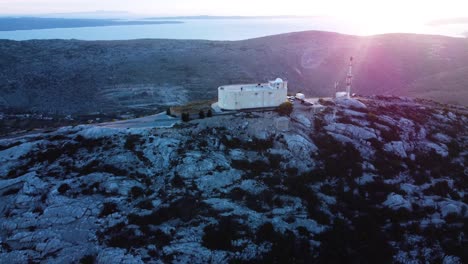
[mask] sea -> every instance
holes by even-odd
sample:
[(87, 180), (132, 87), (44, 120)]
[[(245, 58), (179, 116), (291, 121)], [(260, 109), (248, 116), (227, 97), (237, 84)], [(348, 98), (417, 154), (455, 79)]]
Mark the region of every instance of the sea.
[(313, 30), (336, 32), (346, 34), (364, 36), (389, 33), (410, 33), (443, 35), (455, 37), (467, 37), (468, 24), (453, 24), (434, 26), (426, 24), (409, 24), (401, 25), (393, 24), (381, 25), (365, 21), (361, 22), (350, 20), (343, 20), (327, 17), (309, 17), (305, 18), (272, 18), (192, 19), (173, 19), (184, 23), (170, 24), (136, 25), (128, 25), (97, 27), (64, 28), (31, 30), (5, 31), (0, 32), (0, 39), (20, 40), (43, 39), (67, 39), (90, 40), (118, 40), (141, 39), (198, 39), (231, 41), (248, 39), (285, 33)]

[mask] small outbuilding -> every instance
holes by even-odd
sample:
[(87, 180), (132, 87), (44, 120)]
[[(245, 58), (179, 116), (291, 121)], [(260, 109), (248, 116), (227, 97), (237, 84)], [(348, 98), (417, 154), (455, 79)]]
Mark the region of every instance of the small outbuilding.
[(336, 92), (335, 97), (336, 98), (346, 98), (348, 97), (348, 93), (346, 92)]
[(302, 101), (305, 100), (305, 95), (302, 93), (297, 93), (295, 96), (295, 98)]

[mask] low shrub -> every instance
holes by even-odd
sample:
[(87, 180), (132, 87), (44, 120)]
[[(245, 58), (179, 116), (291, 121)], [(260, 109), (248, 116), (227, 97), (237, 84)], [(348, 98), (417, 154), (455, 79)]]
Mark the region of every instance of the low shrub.
[(52, 163), (59, 158), (62, 154), (62, 150), (58, 148), (54, 147), (48, 147), (47, 150), (38, 153), (35, 158), (39, 162), (43, 162), (47, 161), (50, 165)]
[(33, 210), (32, 212), (41, 215), (43, 214), (44, 210), (41, 206), (36, 206)]
[(205, 112), (202, 110), (200, 110), (199, 113), (199, 117), (200, 119), (204, 119), (205, 117)]
[(117, 209), (118, 207), (116, 203), (110, 202), (105, 202), (103, 205), (103, 206), (99, 215), (100, 218), (105, 217), (109, 215), (118, 211)]
[(318, 239), (322, 242), (319, 249), (317, 263), (349, 263), (351, 259), (353, 263), (391, 263), (394, 251), (387, 241), (386, 235), (371, 217), (359, 217), (353, 221), (354, 227), (342, 220), (336, 219), (332, 228), (318, 235)]
[(293, 109), (293, 106), (291, 102), (284, 102), (278, 106), (277, 111), (280, 115), (284, 116), (288, 116), (292, 113)]
[(61, 194), (63, 194), (72, 188), (67, 184), (65, 183), (61, 185), (60, 185), (58, 189), (58, 192)]
[(141, 144), (141, 135), (128, 135), (125, 142), (124, 147), (125, 149), (134, 151), (137, 144)]
[(231, 167), (239, 170), (252, 172), (253, 176), (257, 176), (265, 172), (269, 172), (271, 168), (270, 165), (266, 162), (262, 160), (256, 160), (251, 162), (247, 160), (232, 160), (231, 165)]
[(448, 181), (443, 180), (436, 183), (423, 191), (424, 194), (427, 195), (437, 195), (443, 197), (447, 197), (448, 195), (452, 190), (449, 186), (447, 182)]
[(83, 256), (79, 261), (79, 264), (92, 264), (96, 263), (96, 256), (94, 255), (87, 255)]
[(130, 191), (130, 194), (133, 199), (136, 199), (144, 195), (144, 191), (141, 187), (137, 186), (133, 186)]
[(158, 225), (169, 220), (178, 218), (183, 221), (189, 221), (196, 217), (197, 214), (204, 210), (205, 210), (206, 206), (194, 197), (188, 196), (179, 199), (171, 203), (169, 207), (163, 207), (156, 210), (149, 214), (144, 215), (140, 215), (132, 213), (128, 217), (129, 224), (134, 224), (139, 226), (154, 225)]
[(273, 147), (274, 142), (274, 138), (272, 137), (270, 137), (265, 139), (253, 138), (252, 141), (246, 144), (245, 147), (248, 149), (260, 152), (263, 152)]
[(447, 145), (448, 150), (450, 159), (451, 158), (454, 158), (458, 156), (463, 150), (463, 149), (457, 141), (453, 139)]
[(242, 141), (238, 138), (236, 137), (232, 137), (224, 135), (220, 140), (222, 144), (229, 148), (237, 148), (241, 146), (242, 145)]
[(202, 238), (202, 245), (208, 249), (217, 250), (227, 250), (229, 251), (233, 249), (232, 240), (238, 239), (239, 235), (238, 233), (241, 226), (230, 218), (225, 217), (220, 219), (219, 223), (214, 225), (209, 225), (204, 228), (204, 234)]
[(181, 115), (181, 119), (183, 122), (187, 122), (190, 121), (190, 114), (188, 113), (182, 113)]
[(21, 189), (22, 188), (12, 188), (8, 190), (3, 193), (2, 196), (5, 196), (17, 194)]
[(183, 179), (178, 174), (174, 174), (176, 175), (172, 178), (171, 182), (172, 186), (176, 188), (180, 188), (184, 187), (185, 184)]
[(274, 228), (271, 222), (267, 222), (258, 228), (258, 229), (256, 233), (256, 240), (259, 242), (269, 241), (273, 240), (275, 234), (274, 233)]
[(144, 200), (140, 202), (136, 205), (139, 208), (143, 209), (150, 210), (154, 208), (153, 204), (151, 200)]
[(269, 161), (269, 165), (270, 163), (271, 168), (275, 169), (279, 169), (280, 168), (280, 164), (282, 161), (283, 160), (282, 155), (278, 154), (267, 153), (267, 157)]
[(270, 241), (272, 245), (270, 252), (266, 253), (262, 258), (260, 262), (263, 263), (314, 263), (313, 258), (312, 252), (310, 249), (310, 244), (308, 238), (304, 238), (298, 237), (291, 231), (288, 230), (283, 233), (278, 232), (274, 232)]

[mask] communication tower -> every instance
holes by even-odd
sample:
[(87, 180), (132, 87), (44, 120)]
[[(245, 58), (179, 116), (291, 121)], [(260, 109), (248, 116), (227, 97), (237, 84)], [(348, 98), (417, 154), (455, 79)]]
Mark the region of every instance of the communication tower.
[(351, 87), (353, 75), (352, 74), (353, 61), (353, 57), (350, 57), (349, 66), (349, 68), (346, 80), (346, 94), (347, 98), (350, 98), (351, 92)]

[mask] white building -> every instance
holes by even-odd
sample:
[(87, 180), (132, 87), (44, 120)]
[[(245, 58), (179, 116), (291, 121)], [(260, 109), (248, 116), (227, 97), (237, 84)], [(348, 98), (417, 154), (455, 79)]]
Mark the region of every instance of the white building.
[(346, 92), (336, 92), (335, 94), (335, 98), (348, 98), (348, 93)]
[(276, 80), (267, 83), (251, 84), (228, 85), (219, 87), (218, 90), (218, 105), (221, 109), (228, 110), (235, 110), (270, 107), (276, 107), (287, 101), (287, 83), (278, 77)]
[(303, 93), (296, 93), (295, 98), (299, 100), (305, 100), (306, 97), (305, 96)]

